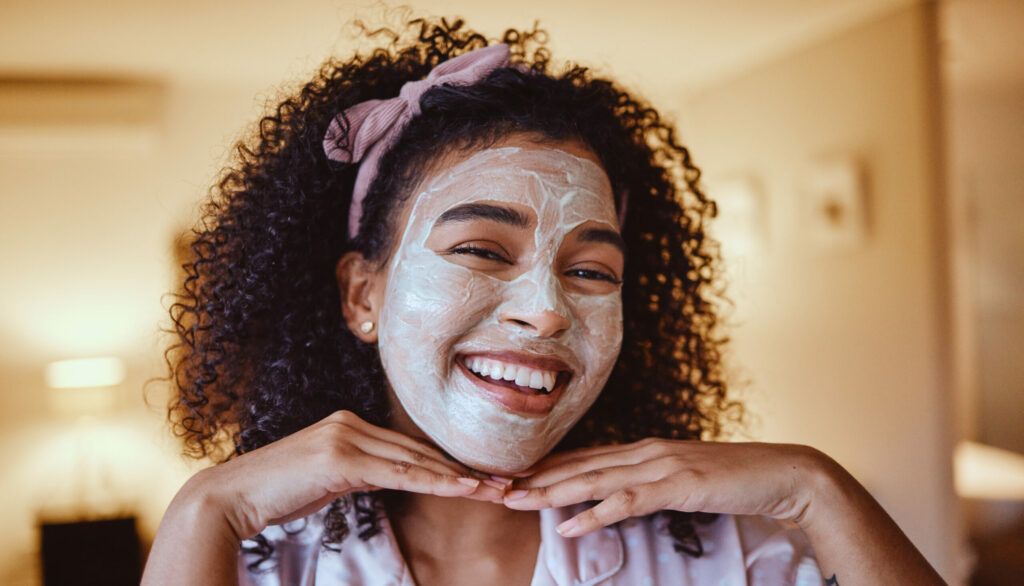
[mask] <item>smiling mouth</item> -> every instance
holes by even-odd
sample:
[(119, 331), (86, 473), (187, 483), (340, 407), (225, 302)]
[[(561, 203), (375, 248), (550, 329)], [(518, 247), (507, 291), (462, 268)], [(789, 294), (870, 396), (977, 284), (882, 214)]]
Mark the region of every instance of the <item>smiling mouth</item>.
[(460, 358), (463, 365), (470, 374), (487, 383), (508, 388), (527, 395), (539, 395), (546, 396), (566, 385), (572, 374), (566, 370), (548, 369), (531, 366), (527, 366), (517, 363), (484, 356), (465, 356)]

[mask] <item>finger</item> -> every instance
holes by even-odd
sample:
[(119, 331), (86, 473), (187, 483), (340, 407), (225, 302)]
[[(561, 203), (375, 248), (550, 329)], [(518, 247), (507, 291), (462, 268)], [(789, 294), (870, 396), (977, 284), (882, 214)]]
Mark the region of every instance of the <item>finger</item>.
[(388, 489), (425, 494), (454, 497), (459, 496), (467, 496), (478, 490), (485, 490), (491, 487), (482, 486), (479, 480), (452, 474), (441, 473), (400, 460), (391, 460), (365, 454), (351, 461), (352, 469), (358, 470), (358, 477), (351, 480), (342, 478), (342, 482), (358, 490)]
[(597, 505), (560, 524), (556, 529), (563, 537), (577, 537), (628, 518), (647, 515), (663, 509), (662, 496), (667, 487), (663, 486), (664, 482), (656, 482), (618, 490)]
[(487, 502), (497, 504), (502, 504), (505, 491), (481, 484), (479, 488), (473, 492), (462, 497), (471, 500)]
[(382, 440), (372, 436), (364, 436), (358, 439), (352, 438), (352, 442), (357, 445), (359, 449), (366, 453), (383, 459), (406, 462), (438, 473), (459, 476), (469, 476), (469, 471), (459, 464), (448, 460), (438, 455), (433, 454), (426, 450), (418, 450), (405, 445)]
[(347, 426), (367, 436), (375, 438), (380, 441), (402, 446), (407, 449), (424, 455), (436, 461), (448, 463), (454, 469), (458, 469), (461, 474), (468, 474), (473, 472), (456, 461), (449, 458), (440, 450), (425, 441), (388, 429), (370, 424), (353, 413), (344, 411), (333, 414), (329, 419), (332, 422)]
[(516, 489), (506, 493), (503, 503), (510, 508), (520, 510), (537, 510), (605, 499), (615, 492), (641, 483), (657, 481), (665, 476), (664, 465), (656, 461), (648, 461), (643, 463), (590, 470), (552, 484), (525, 489)]
[(593, 453), (580, 457), (565, 460), (561, 463), (538, 471), (528, 477), (516, 480), (512, 486), (516, 489), (527, 489), (551, 485), (573, 477), (584, 475), (592, 471), (615, 467), (636, 465), (651, 459), (651, 454), (638, 448), (623, 450), (612, 450)]
[(534, 474), (553, 467), (559, 466), (571, 461), (578, 459), (583, 459), (594, 456), (621, 451), (634, 444), (616, 444), (614, 445), (608, 445), (574, 449), (569, 451), (553, 453), (541, 460), (531, 468)]
[[(414, 464), (406, 460), (382, 458), (362, 451), (359, 463), (371, 476), (364, 472), (363, 483), (372, 478), (379, 479), (380, 484), (371, 483), (364, 488), (370, 490), (383, 488), (443, 496), (457, 496), (490, 502), (501, 503), (505, 490), (504, 486), (497, 487), (483, 483), (480, 479), (445, 470), (437, 471)], [(468, 491), (462, 487), (471, 487)], [(423, 485), (424, 480), (430, 484)]]
[(620, 444), (583, 448), (555, 454), (544, 459), (534, 466), (534, 475), (579, 461), (584, 461), (597, 457), (618, 454), (633, 453), (646, 454), (650, 457), (664, 456), (666, 446), (673, 443), (677, 445), (684, 443), (679, 441), (673, 442), (656, 438), (648, 438), (637, 442), (625, 444)]

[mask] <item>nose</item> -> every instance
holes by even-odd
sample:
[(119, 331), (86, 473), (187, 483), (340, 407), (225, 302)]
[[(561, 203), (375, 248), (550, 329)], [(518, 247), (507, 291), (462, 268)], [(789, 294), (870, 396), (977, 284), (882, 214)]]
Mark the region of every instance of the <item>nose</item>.
[(528, 331), (539, 338), (549, 338), (556, 337), (570, 328), (571, 322), (565, 315), (553, 310), (531, 311), (519, 311), (511, 310), (502, 313), (499, 317), (500, 322), (515, 325)]
[(505, 292), (505, 300), (498, 312), (498, 319), (503, 324), (509, 324), (522, 329), (537, 337), (544, 338), (557, 337), (570, 328), (572, 324), (558, 279), (543, 267), (522, 276), (510, 285)]

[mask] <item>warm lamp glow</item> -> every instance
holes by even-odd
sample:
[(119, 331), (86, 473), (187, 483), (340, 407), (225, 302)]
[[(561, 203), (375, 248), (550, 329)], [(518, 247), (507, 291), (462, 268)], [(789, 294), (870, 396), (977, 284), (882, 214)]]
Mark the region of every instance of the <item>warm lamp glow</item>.
[(53, 362), (47, 365), (45, 374), (47, 385), (54, 389), (69, 388), (112, 387), (121, 383), (125, 377), (125, 368), (123, 363), (119, 358), (113, 357), (66, 360)]
[(961, 497), (978, 499), (1001, 500), (1024, 500), (1024, 455), (979, 443), (969, 442), (961, 442), (955, 450), (954, 461), (956, 491)]

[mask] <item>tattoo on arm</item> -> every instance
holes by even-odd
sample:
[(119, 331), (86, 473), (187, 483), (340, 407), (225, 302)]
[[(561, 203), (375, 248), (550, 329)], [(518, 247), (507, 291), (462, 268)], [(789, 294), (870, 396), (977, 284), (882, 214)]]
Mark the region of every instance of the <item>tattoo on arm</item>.
[(839, 586), (839, 583), (837, 579), (835, 574), (833, 574), (831, 578), (826, 579), (824, 583), (824, 586)]

